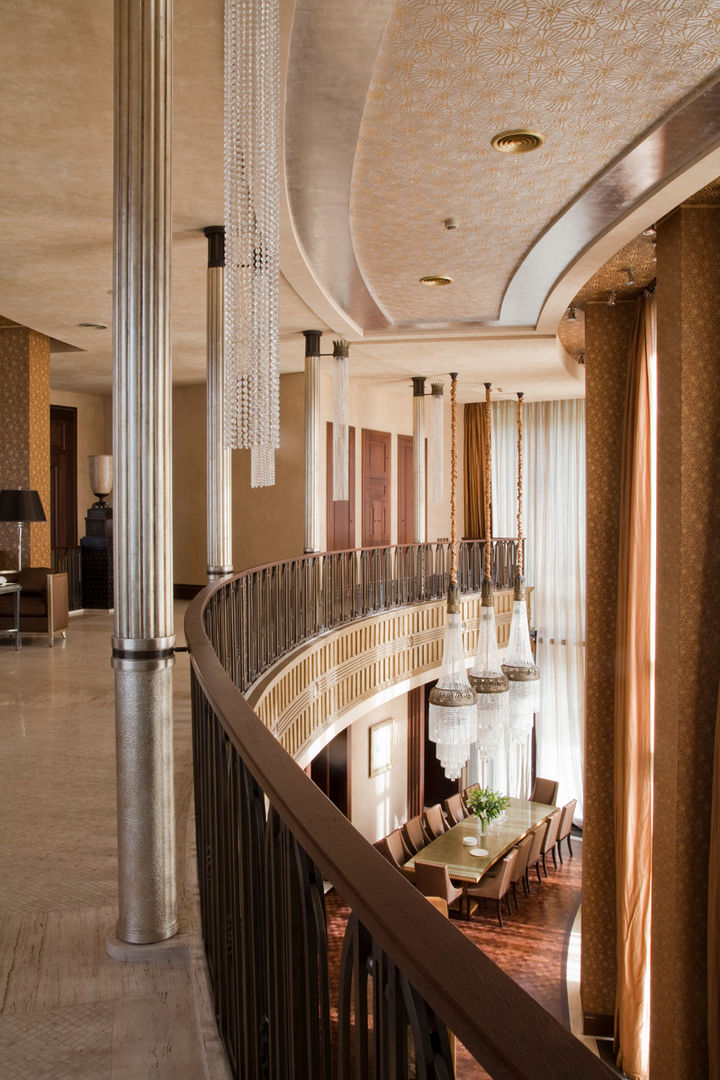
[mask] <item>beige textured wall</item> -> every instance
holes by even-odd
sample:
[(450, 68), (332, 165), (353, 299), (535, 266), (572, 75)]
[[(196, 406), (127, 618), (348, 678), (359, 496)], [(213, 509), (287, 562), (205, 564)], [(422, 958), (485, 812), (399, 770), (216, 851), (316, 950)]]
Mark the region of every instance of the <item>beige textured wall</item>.
[[(249, 451), (233, 452), (233, 555), (235, 571), (302, 554), (304, 545), (304, 373), (294, 373), (280, 376), (280, 448), (276, 456), (276, 484), (273, 488), (251, 489)], [(205, 485), (205, 384), (173, 388), (174, 582), (201, 585), (206, 579)], [(351, 384), (351, 424), (356, 427), (356, 544), (360, 545), (362, 508), (362, 427), (388, 431), (392, 433), (391, 543), (397, 538), (397, 433), (412, 435), (412, 391), (408, 380), (407, 397)], [(449, 378), (446, 387), (445, 446), (445, 487), (443, 504), (428, 503), (428, 539), (450, 536), (449, 477), (450, 457)], [(325, 365), (321, 377), (321, 452), (319, 461), (321, 501), (321, 547), (324, 551), (326, 538), (325, 519), (326, 463), (325, 424), (333, 417), (331, 367)], [(458, 498), (458, 537), (463, 531), (462, 497)], [(458, 410), (458, 448), (462, 446), (462, 410)], [(425, 424), (429, 436), (429, 410)]]
[(634, 312), (632, 303), (606, 304), (589, 304), (586, 313), (586, 437), (587, 459), (586, 485), (587, 547), (586, 610), (586, 695), (583, 864), (583, 937), (581, 985), (583, 1009), (586, 1014), (609, 1017), (614, 1015), (616, 969), (615, 853), (612, 833), (614, 692), (619, 520), (619, 492), (622, 444), (622, 425), (629, 346)]
[[(47, 337), (0, 319), (0, 370), (2, 374), (3, 392), (0, 398), (0, 488), (23, 487), (37, 490), (47, 517), (50, 512), (49, 341)], [(41, 566), (50, 564), (50, 526), (49, 521), (23, 526), (23, 564)], [(0, 567), (9, 569), (17, 567), (17, 528), (15, 524), (0, 524)]]
[(720, 337), (720, 208), (696, 205), (682, 207), (658, 226), (658, 540), (654, 861), (653, 892), (653, 963), (651, 1009), (651, 1073), (653, 1080), (693, 1080), (707, 1075), (706, 915), (710, 809), (712, 793), (712, 753), (720, 672), (720, 655), (715, 638), (720, 621), (720, 470), (720, 364), (717, 344)]
[[(102, 454), (112, 454), (112, 400), (110, 395), (93, 395), (50, 389), (50, 404), (77, 408), (77, 490), (78, 512), (78, 538), (85, 536), (85, 519), (87, 510), (96, 499), (90, 487), (88, 460), (89, 455)], [(107, 501), (112, 504), (112, 493)]]
[(250, 451), (233, 452), (233, 553), (235, 570), (238, 571), (302, 554), (304, 547), (304, 373), (294, 373), (280, 376), (280, 447), (276, 454), (276, 482), (274, 487), (252, 489), (250, 485)]
[[(402, 824), (406, 819), (407, 781), (407, 728), (408, 698), (405, 694), (373, 710), (353, 723), (351, 731), (351, 822), (369, 842), (374, 842)], [(369, 734), (371, 726), (389, 718), (394, 718), (393, 761), (392, 769), (373, 777), (369, 777)]]
[(200, 585), (206, 583), (206, 451), (205, 438), (206, 416), (206, 393), (204, 384), (174, 387), (172, 396), (173, 408), (173, 554), (175, 583)]

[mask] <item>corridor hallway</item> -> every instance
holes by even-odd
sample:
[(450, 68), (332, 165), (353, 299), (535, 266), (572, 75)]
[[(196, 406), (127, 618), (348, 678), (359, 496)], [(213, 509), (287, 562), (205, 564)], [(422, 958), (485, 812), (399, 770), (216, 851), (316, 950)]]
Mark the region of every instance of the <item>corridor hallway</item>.
[[(195, 852), (191, 812), (192, 778), (188, 655), (177, 654), (174, 697), (176, 836), (180, 935), (163, 946), (150, 946), (164, 955), (151, 962), (121, 962), (107, 955), (106, 940), (113, 937), (117, 912), (114, 700), (110, 648), (112, 616), (105, 612), (88, 612), (71, 618), (67, 641), (49, 649), (44, 639), (26, 637), (18, 652), (7, 637), (0, 638), (0, 714), (3, 723), (0, 774), (0, 1073), (4, 1080), (197, 1080), (227, 1076), (212, 1017), (198, 1019), (193, 990), (193, 970), (204, 1002), (202, 968), (191, 959), (197, 957), (199, 920), (193, 870), (185, 875)], [(183, 644), (184, 601), (174, 605), (177, 645)], [(143, 947), (120, 947), (136, 956)]]

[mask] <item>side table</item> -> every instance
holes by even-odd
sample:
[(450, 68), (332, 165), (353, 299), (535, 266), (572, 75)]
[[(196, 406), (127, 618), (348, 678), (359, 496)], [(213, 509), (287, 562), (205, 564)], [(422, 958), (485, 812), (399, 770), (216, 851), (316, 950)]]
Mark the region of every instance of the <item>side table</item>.
[(14, 627), (9, 628), (6, 632), (10, 634), (15, 634), (15, 648), (19, 650), (22, 646), (22, 641), (20, 629), (20, 594), (23, 588), (18, 584), (9, 584), (0, 585), (0, 595), (14, 594)]

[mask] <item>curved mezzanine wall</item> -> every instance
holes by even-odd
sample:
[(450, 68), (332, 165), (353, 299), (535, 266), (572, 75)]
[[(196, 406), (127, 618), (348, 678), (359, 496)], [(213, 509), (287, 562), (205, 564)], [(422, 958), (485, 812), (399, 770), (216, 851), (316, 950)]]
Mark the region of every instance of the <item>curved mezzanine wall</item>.
[[(373, 709), (438, 676), (441, 660), (445, 600), (434, 600), (427, 603), (396, 609), (354, 622), (322, 636), (292, 652), (258, 679), (246, 696), (253, 710), (302, 768), (342, 730)], [(469, 663), (476, 649), (481, 599), (479, 593), (462, 597), (465, 653)], [(504, 647), (508, 641), (513, 598), (513, 590), (499, 590), (494, 594), (499, 646)]]

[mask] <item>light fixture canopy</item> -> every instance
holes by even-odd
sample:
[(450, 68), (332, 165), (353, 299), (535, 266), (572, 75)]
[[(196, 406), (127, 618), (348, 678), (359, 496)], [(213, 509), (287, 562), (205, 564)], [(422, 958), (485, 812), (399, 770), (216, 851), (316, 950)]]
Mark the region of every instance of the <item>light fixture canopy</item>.
[(453, 279), (447, 275), (436, 274), (434, 275), (427, 275), (420, 278), (419, 282), (428, 287), (441, 287), (449, 285), (453, 283)]
[(546, 138), (544, 134), (536, 130), (519, 128), (505, 130), (495, 135), (491, 140), (491, 144), (494, 149), (505, 154), (517, 154), (531, 152), (540, 148), (544, 143)]

